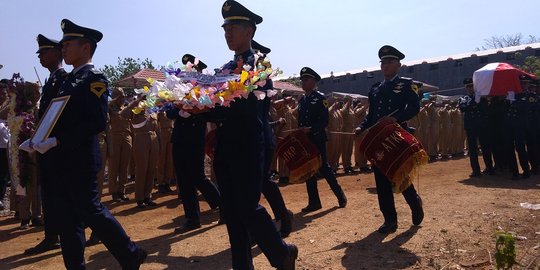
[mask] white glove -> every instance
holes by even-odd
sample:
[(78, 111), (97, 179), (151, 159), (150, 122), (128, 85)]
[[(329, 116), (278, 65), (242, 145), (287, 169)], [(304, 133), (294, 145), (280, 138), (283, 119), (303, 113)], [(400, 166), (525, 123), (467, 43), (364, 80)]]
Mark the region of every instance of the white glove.
[(20, 146), (19, 144), (19, 150), (21, 150), (25, 151), (29, 153), (31, 153), (35, 151), (36, 150), (32, 148), (31, 144), (30, 139), (25, 140)]
[(58, 145), (57, 139), (54, 137), (49, 137), (51, 138), (47, 138), (45, 141), (33, 144), (33, 148), (36, 150), (40, 153), (43, 154), (52, 148)]

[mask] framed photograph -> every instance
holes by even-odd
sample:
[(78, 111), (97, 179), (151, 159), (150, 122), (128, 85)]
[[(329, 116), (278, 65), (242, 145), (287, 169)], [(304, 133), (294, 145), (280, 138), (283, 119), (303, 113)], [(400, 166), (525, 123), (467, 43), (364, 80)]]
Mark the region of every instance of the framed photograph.
[(43, 116), (39, 122), (37, 127), (31, 139), (31, 143), (36, 143), (41, 142), (48, 138), (57, 121), (65, 107), (67, 103), (71, 96), (63, 96), (56, 98), (52, 99)]

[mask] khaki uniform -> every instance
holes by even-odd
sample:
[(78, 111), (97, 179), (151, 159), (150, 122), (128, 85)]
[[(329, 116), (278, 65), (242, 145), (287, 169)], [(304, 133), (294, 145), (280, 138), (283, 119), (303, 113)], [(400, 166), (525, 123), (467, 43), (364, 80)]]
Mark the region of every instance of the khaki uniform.
[[(41, 216), (41, 201), (39, 197), (39, 189), (37, 181), (36, 154), (34, 153), (29, 154), (30, 158), (31, 164), (27, 164), (26, 170), (29, 170), (30, 183), (27, 184), (26, 189), (26, 195), (18, 204), (18, 210), (20, 214), (20, 220), (28, 220), (38, 218)], [(15, 194), (14, 189), (16, 188), (12, 187), (12, 194), (16, 195)], [(11, 200), (11, 202), (15, 202), (16, 200)]]
[(451, 142), (451, 123), (450, 112), (446, 106), (439, 109), (439, 125), (440, 123), (439, 130), (439, 146), (440, 152), (442, 156), (448, 156), (452, 153), (450, 152)]
[(172, 156), (172, 147), (171, 138), (173, 126), (174, 121), (167, 118), (164, 112), (160, 112), (157, 116), (159, 127), (159, 145), (160, 145), (158, 162), (157, 167), (157, 180), (160, 185), (169, 185), (170, 180), (174, 178), (174, 170)]
[[(362, 139), (365, 134), (364, 132), (361, 136), (356, 136), (354, 140), (354, 151), (355, 167), (361, 168), (366, 167), (368, 166), (367, 160), (364, 155), (364, 154), (359, 151), (359, 146)], [(367, 110), (364, 106), (360, 105), (354, 110), (354, 125), (355, 129), (360, 123), (364, 121), (364, 120), (367, 115)]]
[(425, 106), (420, 109), (420, 110), (417, 116), (418, 118), (417, 137), (418, 139), (421, 143), (427, 152), (427, 148), (430, 135), (429, 131), (429, 118), (428, 113)]
[(352, 167), (352, 162), (351, 160), (353, 151), (354, 135), (352, 134), (357, 125), (355, 125), (355, 117), (354, 113), (350, 107), (350, 103), (346, 103), (343, 109), (341, 109), (343, 125), (341, 131), (344, 133), (352, 133), (350, 134), (341, 134), (341, 149), (342, 163), (344, 169)]
[(137, 202), (141, 202), (147, 199), (151, 199), (151, 194), (156, 173), (158, 156), (159, 154), (159, 144), (157, 135), (158, 125), (156, 113), (153, 113), (146, 117), (144, 113), (134, 114), (130, 108), (127, 107), (122, 109), (120, 114), (122, 117), (131, 119), (134, 137), (133, 144), (133, 156), (135, 168), (135, 197)]
[(110, 129), (110, 141), (111, 143), (108, 172), (109, 176), (109, 192), (112, 194), (125, 194), (125, 187), (128, 177), (128, 168), (132, 155), (131, 119), (122, 117), (120, 113), (124, 106), (120, 107), (112, 102), (109, 105)]
[(428, 155), (432, 157), (437, 157), (439, 153), (439, 138), (440, 133), (439, 112), (435, 106), (435, 102), (428, 105), (427, 112), (429, 121), (428, 122), (428, 126), (426, 131), (429, 131), (430, 136), (428, 136), (428, 143), (427, 145)]
[(329, 119), (327, 128), (328, 140), (327, 144), (328, 162), (331, 168), (335, 171), (339, 166), (340, 148), (339, 138), (340, 140), (340, 135), (333, 132), (340, 132), (343, 125), (342, 117), (340, 111), (337, 109), (338, 103), (336, 102), (328, 109), (329, 113)]

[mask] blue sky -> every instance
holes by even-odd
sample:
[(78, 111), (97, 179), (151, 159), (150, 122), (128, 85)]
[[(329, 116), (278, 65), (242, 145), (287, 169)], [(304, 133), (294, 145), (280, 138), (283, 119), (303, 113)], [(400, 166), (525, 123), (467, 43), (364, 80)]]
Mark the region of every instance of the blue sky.
[[(280, 67), (286, 75), (297, 74), (303, 66), (310, 66), (321, 74), (378, 66), (377, 50), (383, 45), (391, 44), (406, 54), (406, 60), (417, 60), (472, 51), (483, 44), (485, 39), (495, 36), (519, 33), (540, 37), (540, 0), (510, 1), (475, 1), (455, 0), (451, 1), (395, 0), (379, 1), (339, 0), (328, 1), (312, 0), (245, 0), (240, 2), (265, 19), (258, 27), (255, 39), (272, 50), (270, 57), (274, 66)], [(26, 0), (3, 0), (0, 12), (0, 62), (4, 67), (0, 72), (0, 78), (10, 78), (13, 72), (18, 72), (29, 81), (37, 80), (33, 68), (37, 69), (42, 80), (48, 75), (48, 71), (41, 67), (35, 53), (37, 49), (36, 36), (41, 33), (48, 37), (60, 39), (62, 34), (60, 27), (60, 19), (67, 18), (78, 24), (100, 30), (104, 34), (93, 60), (98, 68), (106, 64), (117, 64), (117, 57), (150, 58), (155, 65), (164, 65), (170, 61), (177, 61), (185, 53), (191, 53), (203, 60), (210, 68), (218, 67), (232, 58), (233, 53), (227, 49), (223, 36), (221, 10), (222, 0), (166, 0), (145, 1), (139, 0), (79, 1), (57, 0), (44, 1)]]

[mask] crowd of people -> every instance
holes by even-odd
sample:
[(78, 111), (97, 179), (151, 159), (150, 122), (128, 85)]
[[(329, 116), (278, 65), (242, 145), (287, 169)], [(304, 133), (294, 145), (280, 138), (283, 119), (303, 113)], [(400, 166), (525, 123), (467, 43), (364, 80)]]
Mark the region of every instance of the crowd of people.
[[(336, 178), (336, 172), (342, 169), (344, 173), (374, 172), (380, 209), (385, 221), (377, 230), (385, 235), (397, 231), (397, 217), (391, 183), (379, 168), (372, 165), (357, 148), (367, 130), (383, 119), (394, 121), (416, 136), (433, 162), (468, 155), (471, 160), (472, 177), (509, 171), (515, 180), (520, 176), (515, 155), (517, 151), (523, 178), (538, 172), (540, 128), (538, 82), (527, 76), (520, 77), (524, 91), (515, 96), (475, 98), (472, 79), (463, 80), (469, 94), (457, 100), (438, 100), (436, 95), (422, 94), (421, 88), (410, 79), (397, 76), (404, 54), (391, 46), (385, 45), (379, 51), (384, 80), (371, 87), (368, 99), (327, 99), (316, 87), (321, 78), (312, 68), (305, 67), (300, 70), (301, 84), (305, 94), (301, 96), (274, 95), (260, 100), (251, 94), (232, 103), (230, 107), (216, 107), (209, 110), (185, 110), (181, 108), (153, 111), (144, 109), (145, 95), (128, 96), (123, 88), (111, 88), (105, 76), (93, 68), (92, 57), (103, 35), (99, 31), (80, 26), (64, 18), (61, 23), (62, 40), (58, 41), (39, 35), (37, 52), (42, 66), (51, 72), (43, 87), (40, 100), (32, 100), (24, 111), (38, 119), (46, 116), (48, 104), (55, 98), (70, 97), (49, 138), (41, 142), (14, 140), (8, 123), (10, 102), (18, 97), (10, 90), (14, 81), (2, 80), (0, 87), (0, 174), (0, 199), (4, 196), (8, 171), (8, 151), (14, 151), (32, 160), (32, 181), (12, 181), (10, 208), (21, 221), (21, 230), (33, 226), (44, 226), (45, 237), (42, 242), (24, 252), (29, 255), (61, 247), (67, 269), (84, 269), (84, 247), (102, 241), (124, 269), (138, 269), (147, 257), (146, 251), (132, 242), (120, 224), (100, 201), (106, 186), (113, 203), (132, 202), (137, 209), (143, 210), (157, 206), (152, 198), (154, 189), (163, 194), (173, 194), (171, 187), (176, 183), (178, 196), (182, 199), (185, 221), (174, 233), (184, 233), (201, 227), (197, 191), (201, 192), (211, 208), (219, 212), (219, 223), (227, 226), (232, 254), (233, 269), (253, 269), (250, 246), (256, 242), (273, 267), (280, 269), (294, 269), (298, 251), (297, 247), (282, 240), (291, 233), (293, 214), (287, 207), (276, 182), (288, 184), (289, 171), (284, 160), (275, 154), (277, 145), (291, 132), (302, 130), (317, 149), (322, 161), (318, 173), (306, 180), (308, 200), (303, 212), (317, 211), (323, 207), (318, 193), (317, 178), (323, 176), (335, 195), (340, 209), (347, 206), (347, 198)], [(252, 40), (257, 26), (263, 19), (235, 1), (226, 1), (222, 7), (223, 27), (228, 48), (235, 53), (234, 59), (223, 66), (222, 70), (238, 70), (238, 63), (254, 63), (255, 56), (264, 57), (271, 50)], [(420, 225), (424, 217), (422, 201), (411, 183), (402, 193), (411, 209), (413, 225)], [(207, 65), (189, 53), (182, 57), (183, 64), (190, 64), (200, 73)], [(259, 204), (261, 193), (266, 198), (281, 226), (277, 228), (265, 208)], [(486, 168), (481, 172), (478, 160), (478, 141)], [(92, 234), (87, 242), (84, 232), (85, 227), (91, 227)], [(63, 61), (74, 68), (69, 74), (62, 68)], [(269, 81), (257, 90), (266, 91), (273, 87)], [(133, 180), (134, 195), (129, 194), (128, 185)], [(28, 86), (34, 95), (38, 89)]]

